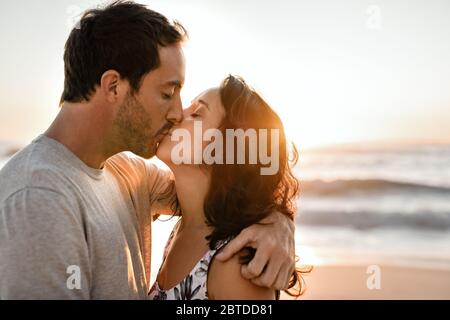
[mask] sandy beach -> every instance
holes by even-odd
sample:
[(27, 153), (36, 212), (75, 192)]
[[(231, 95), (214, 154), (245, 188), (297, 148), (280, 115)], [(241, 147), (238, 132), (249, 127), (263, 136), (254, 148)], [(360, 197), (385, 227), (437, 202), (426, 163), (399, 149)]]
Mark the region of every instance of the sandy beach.
[[(304, 294), (300, 299), (304, 300), (321, 299), (349, 299), (353, 300), (384, 299), (390, 300), (395, 299), (450, 299), (450, 271), (415, 268), (411, 268), (388, 266), (380, 266), (381, 276), (381, 289), (368, 290), (367, 285), (367, 280), (370, 275), (366, 273), (368, 267), (362, 266), (316, 266), (311, 274), (305, 276), (307, 288)], [(283, 294), (282, 299), (292, 299), (288, 296)]]
[[(304, 276), (306, 284), (306, 291), (300, 298), (301, 300), (328, 299), (368, 299), (450, 299), (450, 268), (414, 267), (393, 266), (387, 261), (380, 258), (372, 257), (368, 260), (378, 264), (380, 272), (380, 289), (368, 290), (367, 285), (367, 280), (372, 275), (367, 273), (368, 264), (341, 264), (323, 263), (315, 266), (312, 272)], [(156, 274), (161, 263), (163, 247), (175, 222), (174, 220), (167, 222), (155, 222), (153, 229), (153, 255), (151, 284), (155, 280)], [(282, 292), (281, 298), (286, 301), (293, 298)]]

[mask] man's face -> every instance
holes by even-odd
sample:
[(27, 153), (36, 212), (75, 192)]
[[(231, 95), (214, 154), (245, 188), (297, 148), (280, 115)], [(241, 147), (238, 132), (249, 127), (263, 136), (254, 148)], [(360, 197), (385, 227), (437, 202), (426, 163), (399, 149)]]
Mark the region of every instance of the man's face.
[(143, 79), (139, 91), (133, 95), (129, 93), (123, 104), (119, 109), (114, 124), (118, 127), (122, 141), (127, 149), (137, 155), (148, 159), (154, 156), (159, 143), (169, 131), (173, 124), (182, 120), (183, 114), (180, 93), (182, 87), (184, 83), (185, 73), (185, 62), (183, 52), (180, 45), (173, 45), (159, 48), (160, 65), (157, 69), (150, 71)]

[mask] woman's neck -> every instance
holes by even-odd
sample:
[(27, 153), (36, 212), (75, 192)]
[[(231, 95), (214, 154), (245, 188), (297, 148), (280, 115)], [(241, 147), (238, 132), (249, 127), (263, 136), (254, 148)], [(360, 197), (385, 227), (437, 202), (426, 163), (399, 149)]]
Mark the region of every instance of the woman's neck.
[(204, 203), (209, 187), (210, 178), (208, 172), (198, 167), (189, 167), (186, 166), (178, 168), (173, 168), (173, 170), (178, 200), (182, 214), (182, 221), (180, 227), (181, 229), (186, 228), (203, 230), (208, 231), (209, 229), (205, 221), (204, 210)]

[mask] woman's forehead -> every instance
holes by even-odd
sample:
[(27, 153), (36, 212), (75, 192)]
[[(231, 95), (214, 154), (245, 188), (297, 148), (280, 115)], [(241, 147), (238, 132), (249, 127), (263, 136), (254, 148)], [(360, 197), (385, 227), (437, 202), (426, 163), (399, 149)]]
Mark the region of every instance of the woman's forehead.
[(194, 102), (199, 102), (199, 101), (207, 103), (211, 108), (217, 107), (221, 105), (219, 88), (211, 88), (207, 90), (206, 90), (199, 95), (194, 99)]

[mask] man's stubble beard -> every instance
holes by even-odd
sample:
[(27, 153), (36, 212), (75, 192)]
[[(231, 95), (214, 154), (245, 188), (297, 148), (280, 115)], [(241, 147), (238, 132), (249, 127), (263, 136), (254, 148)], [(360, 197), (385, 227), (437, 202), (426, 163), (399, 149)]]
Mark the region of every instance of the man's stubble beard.
[(119, 109), (116, 117), (114, 121), (114, 125), (118, 130), (121, 142), (125, 150), (130, 151), (139, 156), (148, 159), (153, 157), (156, 152), (156, 145), (157, 145), (152, 128), (152, 121), (150, 116), (146, 111), (142, 104), (132, 95), (130, 93), (123, 104)]

